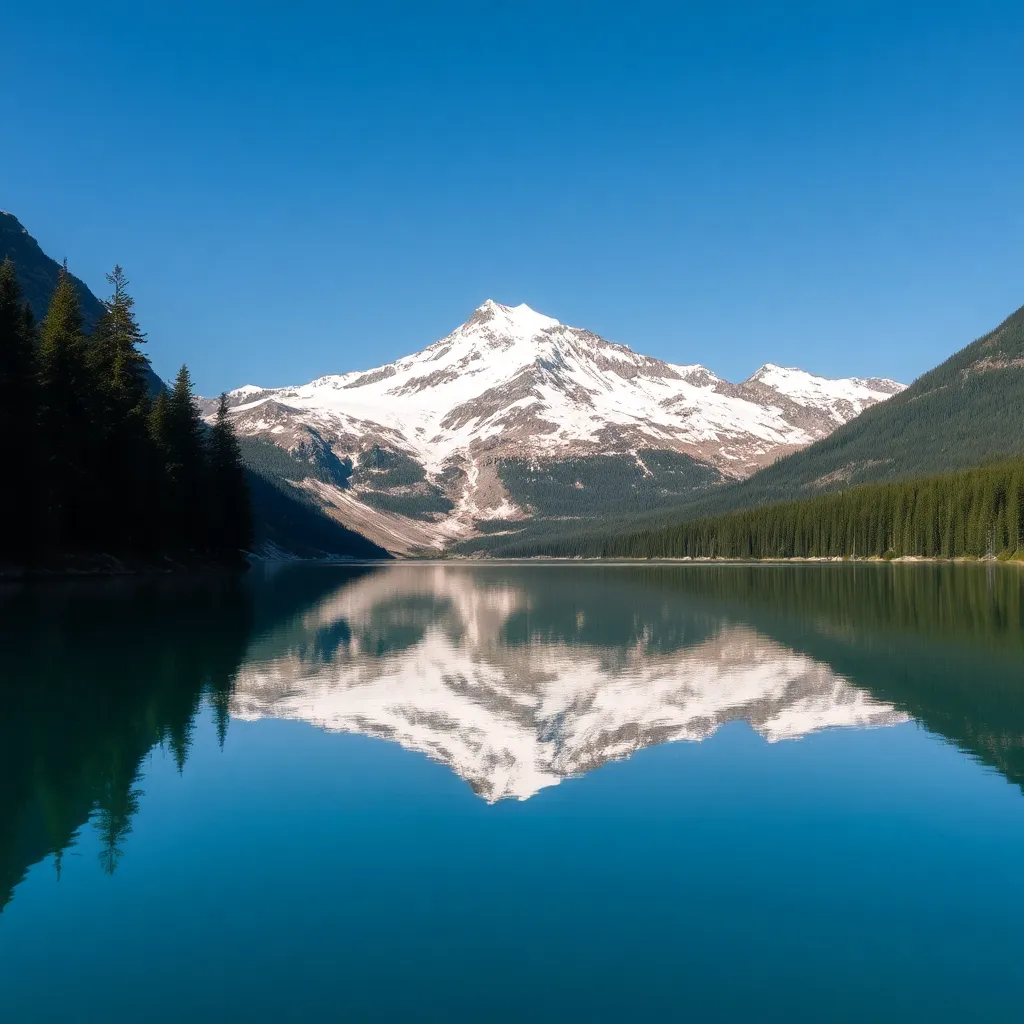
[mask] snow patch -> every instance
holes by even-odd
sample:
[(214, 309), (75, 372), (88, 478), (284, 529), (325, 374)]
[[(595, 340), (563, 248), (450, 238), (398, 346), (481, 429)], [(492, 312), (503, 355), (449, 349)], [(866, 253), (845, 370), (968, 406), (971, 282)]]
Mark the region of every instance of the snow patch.
[[(507, 306), (488, 299), (456, 330), (424, 350), (375, 369), (321, 377), (305, 385), (271, 390), (248, 384), (230, 393), (238, 400), (231, 415), (250, 414), (238, 423), (244, 434), (276, 433), (288, 444), (302, 426), (314, 429), (340, 456), (357, 460), (359, 452), (377, 443), (400, 449), (418, 462), (434, 482), (453, 464), (471, 464), (478, 456), (540, 458), (613, 451), (633, 453), (643, 465), (643, 449), (657, 448), (683, 452), (738, 477), (769, 461), (776, 452), (793, 450), (823, 437), (867, 407), (903, 388), (891, 382), (858, 379), (832, 380), (767, 362), (747, 383), (755, 382), (779, 394), (779, 401), (760, 397), (757, 389), (731, 385), (699, 364), (672, 364), (648, 357), (545, 315), (527, 305)], [(472, 494), (477, 477), (470, 473), (470, 492), (452, 496), (462, 519), (477, 506)], [(285, 407), (288, 426), (282, 427), (281, 415), (252, 416), (251, 411), (269, 401)]]

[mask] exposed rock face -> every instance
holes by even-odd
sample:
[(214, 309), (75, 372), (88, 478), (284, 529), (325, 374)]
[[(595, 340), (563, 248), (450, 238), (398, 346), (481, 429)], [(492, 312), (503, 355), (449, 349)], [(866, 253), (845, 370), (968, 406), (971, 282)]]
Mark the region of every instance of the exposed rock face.
[[(291, 452), (314, 436), (355, 469), (344, 505), (362, 497), (361, 460), (369, 449), (384, 447), (418, 466), (418, 475), (409, 470), (395, 487), (424, 482), (424, 502), (404, 501), (378, 511), (421, 521), (431, 538), (427, 546), (442, 547), (450, 540), (468, 536), (488, 521), (545, 514), (531, 499), (502, 490), (507, 459), (534, 464), (613, 456), (645, 466), (643, 452), (672, 453), (692, 463), (692, 486), (704, 486), (724, 478), (741, 478), (775, 458), (824, 437), (868, 407), (902, 390), (898, 382), (876, 379), (831, 380), (768, 364), (740, 385), (725, 381), (701, 365), (672, 365), (605, 340), (588, 331), (564, 325), (523, 305), (510, 308), (488, 300), (456, 331), (420, 352), (374, 370), (322, 377), (304, 386), (269, 390), (250, 385), (231, 393), (230, 402), (240, 434), (266, 437)], [(668, 505), (678, 498), (677, 490), (648, 486), (648, 500)], [(480, 474), (483, 468), (497, 465), (496, 473)]]

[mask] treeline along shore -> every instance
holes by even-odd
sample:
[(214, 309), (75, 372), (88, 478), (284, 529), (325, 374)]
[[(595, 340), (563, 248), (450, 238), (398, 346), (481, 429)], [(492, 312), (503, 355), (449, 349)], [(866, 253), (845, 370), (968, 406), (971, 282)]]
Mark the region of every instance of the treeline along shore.
[(0, 566), (31, 569), (87, 565), (98, 556), (112, 556), (139, 565), (242, 564), (252, 539), (252, 517), (246, 476), (223, 396), (215, 423), (207, 428), (196, 409), (189, 370), (183, 365), (171, 389), (152, 387), (148, 364), (139, 347), (146, 342), (135, 315), (124, 271), (118, 266), (107, 276), (112, 292), (90, 334), (86, 332), (79, 296), (66, 267), (61, 271), (44, 319), (37, 323), (23, 295), (14, 263), (7, 258), (0, 267), (0, 477), (4, 496), (0, 502)]
[(1024, 458), (960, 472), (881, 484), (868, 484), (803, 500), (779, 502), (723, 515), (693, 519), (673, 526), (612, 536), (590, 533), (502, 551), (507, 556), (703, 559), (721, 558), (740, 559), (914, 558), (935, 559), (978, 558), (1024, 559)]

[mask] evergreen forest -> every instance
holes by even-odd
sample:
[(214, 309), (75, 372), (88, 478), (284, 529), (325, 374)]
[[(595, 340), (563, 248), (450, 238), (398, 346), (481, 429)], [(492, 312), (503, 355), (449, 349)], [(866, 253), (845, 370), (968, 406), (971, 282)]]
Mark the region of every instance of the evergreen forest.
[(612, 536), (596, 534), (559, 537), (536, 545), (509, 545), (500, 552), (511, 557), (520, 556), (662, 558), (727, 558), (744, 559), (908, 557), (941, 558), (974, 557), (1024, 558), (1024, 460), (1017, 459), (961, 472), (883, 484), (869, 484), (804, 500), (780, 502), (724, 515), (698, 518), (672, 526)]
[(88, 334), (78, 289), (65, 266), (61, 271), (44, 317), (38, 323), (22, 291), (14, 262), (8, 258), (0, 266), (0, 477), (4, 482), (4, 499), (0, 504), (0, 564), (34, 566), (97, 554), (151, 558), (164, 557), (236, 562), (252, 542), (252, 516), (246, 475), (223, 395), (213, 426), (206, 426), (198, 413), (188, 368), (183, 365), (171, 389), (152, 387), (152, 373), (140, 347), (146, 341), (137, 321), (124, 271), (117, 265), (107, 277), (112, 292)]

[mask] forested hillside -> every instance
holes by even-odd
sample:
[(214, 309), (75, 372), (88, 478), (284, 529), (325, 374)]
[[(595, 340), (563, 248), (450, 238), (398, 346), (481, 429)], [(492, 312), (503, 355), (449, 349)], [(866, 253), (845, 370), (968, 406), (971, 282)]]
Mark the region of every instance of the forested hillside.
[[(52, 294), (57, 284), (63, 266), (46, 254), (13, 214), (0, 211), (0, 260), (9, 259), (14, 263), (20, 288), (37, 322), (46, 316)], [(104, 312), (104, 305), (80, 279), (64, 270), (78, 297), (82, 320), (82, 330), (87, 335), (91, 334)], [(148, 389), (154, 395), (163, 387), (162, 383), (146, 361), (143, 371)]]
[(389, 553), (358, 533), (348, 529), (328, 516), (310, 493), (296, 485), (311, 478), (343, 486), (350, 470), (328, 452), (326, 457), (307, 460), (288, 452), (269, 441), (258, 438), (241, 438), (240, 444), (249, 479), (254, 515), (254, 540), (256, 550), (279, 550), (302, 557), (342, 556), (369, 560), (390, 558)]
[(994, 459), (1024, 454), (1024, 306), (990, 333), (973, 342), (888, 401), (872, 407), (828, 437), (761, 470), (742, 484), (725, 488), (693, 508), (695, 513), (717, 512), (820, 491), (836, 490), (860, 483), (898, 479), (973, 467)]
[(136, 555), (148, 558), (170, 556), (236, 561), (252, 542), (251, 504), (238, 446), (224, 400), (212, 428), (207, 429), (200, 420), (187, 367), (182, 366), (171, 392), (163, 390), (153, 399), (148, 386), (148, 365), (139, 348), (145, 339), (137, 323), (123, 270), (117, 266), (107, 278), (113, 290), (87, 338), (78, 288), (62, 268), (43, 320), (38, 324), (21, 288), (14, 261), (6, 258), (0, 266), (0, 467), (5, 495), (0, 505), (0, 563), (31, 566), (97, 554)]
[(506, 557), (557, 551), (600, 551), (615, 537), (667, 534), (677, 524), (784, 501), (844, 490), (862, 483), (901, 480), (975, 467), (991, 461), (1024, 455), (1024, 306), (993, 330), (921, 377), (899, 395), (870, 408), (826, 438), (763, 469), (742, 482), (707, 487), (699, 496), (664, 510), (640, 511), (631, 520), (619, 515), (596, 526), (580, 518), (560, 522), (503, 524), (506, 532), (475, 538), (458, 546), (458, 554), (486, 553)]
[(511, 544), (502, 552), (512, 557), (526, 555), (650, 558), (729, 558), (750, 559), (914, 556), (936, 558), (1000, 556), (1024, 558), (1024, 458), (964, 472), (891, 483), (864, 485), (847, 491), (687, 521), (671, 527), (619, 535), (564, 537), (536, 546)]

